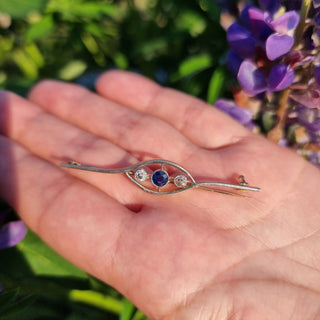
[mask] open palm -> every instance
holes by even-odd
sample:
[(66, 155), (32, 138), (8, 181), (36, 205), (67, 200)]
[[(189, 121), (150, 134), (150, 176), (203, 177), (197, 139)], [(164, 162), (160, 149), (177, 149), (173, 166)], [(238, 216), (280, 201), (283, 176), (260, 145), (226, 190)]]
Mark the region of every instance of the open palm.
[[(317, 194), (320, 186), (320, 174), (318, 170), (293, 153), (251, 133), (224, 114), (196, 99), (175, 91), (163, 88), (140, 76), (114, 70), (102, 76), (97, 83), (98, 95), (76, 85), (50, 81), (41, 82), (32, 90), (29, 101), (10, 93), (1, 93), (0, 162), (0, 195), (14, 206), (26, 223), (59, 253), (88, 272), (118, 289), (152, 319), (247, 319), (317, 319), (320, 315), (320, 198)], [(199, 181), (204, 180), (234, 182), (238, 174), (244, 174), (248, 182), (263, 189), (260, 193), (251, 193), (249, 198), (235, 197), (193, 189), (175, 195), (161, 196), (149, 194), (138, 188), (125, 175), (96, 173), (62, 168), (58, 165), (71, 159), (87, 164), (109, 168), (121, 168), (154, 158), (170, 160), (182, 165)]]

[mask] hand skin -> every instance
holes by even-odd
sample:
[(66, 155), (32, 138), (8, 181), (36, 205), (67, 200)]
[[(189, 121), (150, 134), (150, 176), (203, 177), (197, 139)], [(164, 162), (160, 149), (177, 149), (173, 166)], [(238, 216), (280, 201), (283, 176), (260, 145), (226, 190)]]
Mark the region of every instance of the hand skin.
[[(63, 256), (86, 271), (116, 288), (126, 296), (151, 319), (172, 320), (200, 320), (320, 319), (320, 171), (292, 152), (251, 133), (226, 115), (196, 99), (170, 89), (166, 89), (138, 75), (113, 70), (101, 76), (97, 83), (98, 95), (76, 85), (45, 80), (34, 87), (28, 101), (12, 93), (1, 92), (0, 151), (0, 195), (15, 208), (27, 225)], [(168, 159), (182, 165), (197, 179), (233, 182), (239, 174), (244, 174), (249, 184), (261, 187), (261, 193), (248, 192), (249, 198), (231, 196), (194, 189), (170, 196), (151, 195), (138, 188), (123, 175), (97, 173), (61, 168), (58, 164), (72, 159), (82, 163), (106, 167), (121, 168), (152, 158)]]

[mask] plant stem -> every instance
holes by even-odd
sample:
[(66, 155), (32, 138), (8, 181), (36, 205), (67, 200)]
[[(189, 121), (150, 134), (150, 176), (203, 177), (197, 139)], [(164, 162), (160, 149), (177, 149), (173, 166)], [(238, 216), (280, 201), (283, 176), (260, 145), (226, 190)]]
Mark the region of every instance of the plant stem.
[(112, 297), (102, 294), (102, 293), (90, 290), (80, 290), (74, 289), (69, 291), (69, 299), (76, 302), (80, 302), (91, 306), (94, 306), (103, 310), (117, 314), (120, 314), (123, 308), (123, 306), (122, 302)]
[(281, 94), (279, 101), (279, 107), (277, 112), (278, 120), (277, 124), (276, 125), (267, 135), (268, 139), (269, 139), (277, 143), (279, 142), (284, 135), (284, 127), (285, 125), (287, 112), (289, 95), (290, 93), (290, 89), (285, 89)]
[[(290, 93), (290, 87), (282, 92), (280, 98), (279, 103), (279, 107), (277, 111), (278, 121), (276, 125), (267, 135), (268, 139), (278, 143), (284, 135), (284, 129), (285, 125), (288, 106), (289, 106), (288, 101)], [(312, 0), (303, 0), (300, 13), (300, 21), (295, 33), (295, 42), (294, 46), (292, 50), (296, 50), (299, 46), (303, 37), (304, 32), (309, 12), (312, 2)]]
[(300, 21), (295, 33), (295, 43), (293, 49), (297, 49), (297, 48), (301, 42), (303, 35), (309, 11), (311, 6), (312, 0), (303, 0), (302, 3), (300, 14)]

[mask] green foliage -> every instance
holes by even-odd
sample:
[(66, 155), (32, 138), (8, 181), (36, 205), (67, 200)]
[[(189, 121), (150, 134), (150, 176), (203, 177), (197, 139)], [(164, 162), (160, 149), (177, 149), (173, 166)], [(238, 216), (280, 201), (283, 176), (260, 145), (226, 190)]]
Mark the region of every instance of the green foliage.
[(222, 57), (227, 49), (224, 32), (219, 23), (220, 16), (218, 6), (211, 0), (189, 0), (181, 2), (169, 0), (150, 1), (144, 0), (32, 0), (2, 0), (0, 4), (0, 86), (24, 94), (33, 83), (43, 78), (52, 78), (70, 81), (82, 81), (88, 74), (98, 74), (105, 70), (112, 68), (135, 70), (166, 85), (171, 86), (206, 99), (209, 82), (216, 68), (220, 67)]
[[(217, 5), (211, 0), (188, 0), (182, 1), (160, 0), (0, 0), (0, 87), (12, 90), (24, 95), (34, 83), (44, 78), (51, 78), (77, 82), (92, 88), (96, 76), (104, 70), (115, 68), (137, 71), (163, 84), (206, 99), (211, 103), (228, 90), (230, 79), (223, 65), (224, 58), (227, 48), (224, 31), (219, 24), (220, 14)], [(0, 319), (12, 320), (65, 319), (71, 320), (92, 319), (147, 320), (144, 315), (113, 289), (93, 278), (63, 259), (46, 245), (30, 231), (25, 240), (14, 248), (0, 251), (0, 282), (4, 288), (0, 296)]]
[(108, 319), (131, 320), (146, 320), (146, 317), (129, 302), (113, 289), (93, 278), (64, 259), (45, 244), (33, 233), (29, 231), (25, 239), (15, 247), (0, 251), (0, 282), (3, 287), (3, 291), (0, 295), (0, 319), (13, 320), (21, 319), (23, 313), (23, 320), (52, 319)]
[[(31, 270), (32, 274), (44, 276), (63, 276), (72, 277), (80, 279), (87, 279), (88, 277), (85, 272), (77, 268), (73, 265), (64, 259), (44, 243), (33, 233), (30, 230), (22, 243), (21, 241), (16, 247), (16, 250), (22, 254), (26, 262)], [(10, 259), (6, 259), (7, 263), (12, 263)], [(16, 267), (14, 265), (10, 266), (11, 270)]]
[(31, 0), (33, 1), (27, 0), (9, 0), (5, 1), (1, 1), (0, 4), (0, 11), (9, 15), (13, 18), (24, 18), (29, 14), (32, 12), (36, 11), (37, 12), (41, 12), (45, 7), (48, 1), (49, 0)]
[(216, 101), (221, 95), (224, 85), (226, 74), (226, 70), (222, 67), (217, 67), (213, 73), (209, 83), (207, 100), (209, 104), (214, 104)]
[(32, 294), (27, 295), (23, 295), (23, 296), (19, 294), (19, 289), (15, 288), (17, 289), (10, 289), (1, 294), (0, 295), (0, 318), (11, 317), (18, 315), (25, 311), (25, 309), (31, 305), (35, 300), (35, 296)]

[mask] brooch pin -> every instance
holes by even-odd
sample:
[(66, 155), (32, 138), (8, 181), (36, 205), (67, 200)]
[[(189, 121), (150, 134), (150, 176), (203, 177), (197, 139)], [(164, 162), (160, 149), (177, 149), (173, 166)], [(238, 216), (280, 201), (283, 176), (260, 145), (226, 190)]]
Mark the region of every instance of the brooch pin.
[(244, 195), (223, 190), (223, 188), (231, 188), (237, 190), (256, 191), (260, 191), (260, 188), (249, 186), (243, 175), (239, 176), (239, 180), (238, 184), (234, 184), (219, 182), (197, 182), (187, 170), (178, 164), (167, 160), (155, 159), (142, 162), (127, 168), (119, 169), (109, 169), (81, 164), (72, 160), (68, 164), (62, 163), (61, 166), (63, 167), (82, 170), (113, 174), (125, 174), (132, 182), (143, 190), (152, 194), (163, 195), (173, 194), (185, 191), (194, 188), (231, 195), (244, 196)]

